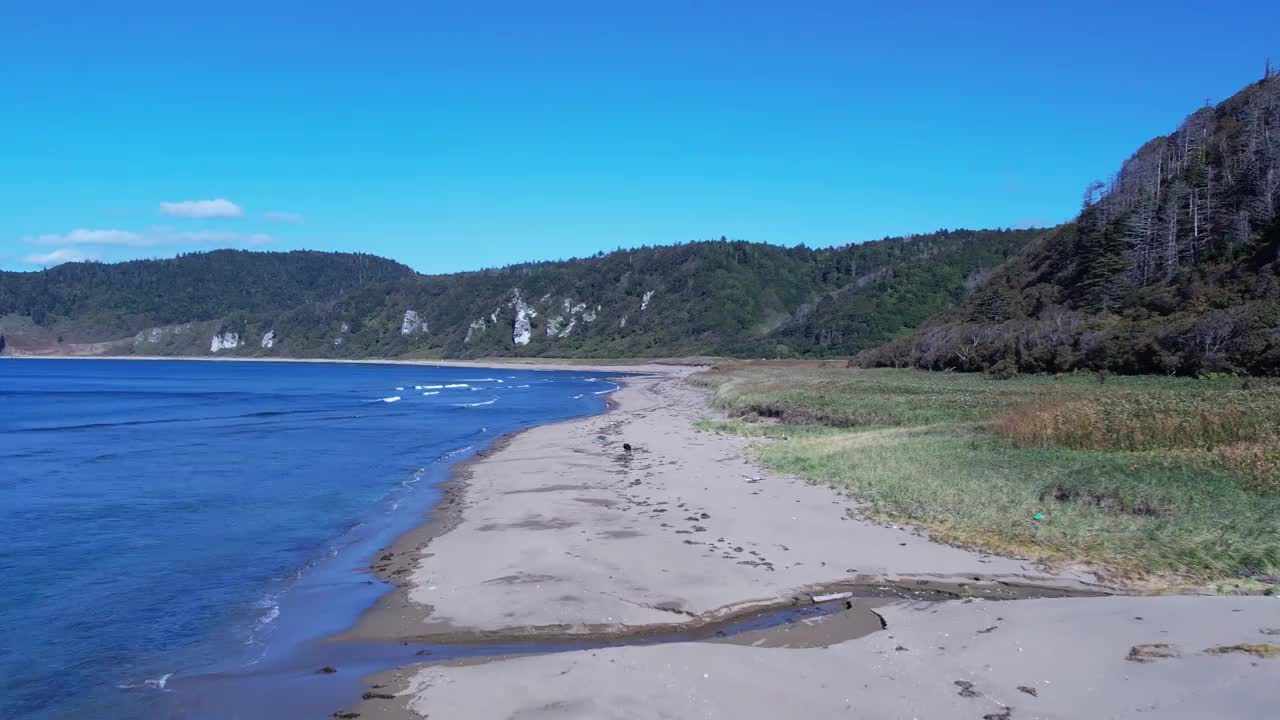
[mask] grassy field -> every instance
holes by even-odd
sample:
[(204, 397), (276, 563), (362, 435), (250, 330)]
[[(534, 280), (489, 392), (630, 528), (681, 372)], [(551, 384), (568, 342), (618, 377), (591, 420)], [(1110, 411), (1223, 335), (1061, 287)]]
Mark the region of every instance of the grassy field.
[(867, 502), (871, 514), (930, 527), (938, 539), (1062, 563), (1084, 561), (1107, 568), (1116, 579), (1173, 584), (1208, 583), (1265, 589), (1280, 575), (1280, 382), (1256, 380), (1146, 377), (1024, 376), (998, 381), (981, 375), (744, 364), (696, 375), (692, 381), (714, 388), (716, 403), (731, 419), (704, 423), (703, 429), (756, 435), (773, 439), (754, 448), (759, 460), (778, 470), (836, 486)]

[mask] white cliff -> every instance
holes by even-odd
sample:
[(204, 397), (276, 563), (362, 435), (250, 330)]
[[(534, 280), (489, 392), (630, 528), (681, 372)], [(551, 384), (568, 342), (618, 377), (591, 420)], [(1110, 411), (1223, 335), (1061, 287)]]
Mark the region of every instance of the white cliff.
[(160, 342), (165, 333), (165, 329), (160, 327), (154, 327), (147, 330), (139, 331), (135, 337), (135, 344), (145, 342), (153, 344)]
[(262, 337), (260, 343), (261, 347), (265, 349), (269, 349), (273, 347), (275, 342), (276, 336), (274, 330), (268, 330)]
[(230, 350), (238, 348), (241, 344), (240, 334), (227, 331), (212, 336), (210, 351), (215, 353), (224, 350)]
[(532, 320), (537, 314), (533, 308), (523, 301), (519, 288), (513, 290), (511, 304), (516, 312), (513, 328), (513, 342), (518, 345), (527, 345), (532, 339)]
[(570, 334), (576, 326), (579, 319), (589, 322), (593, 321), (596, 316), (594, 311), (589, 312), (585, 303), (574, 304), (571, 299), (565, 298), (561, 305), (563, 315), (558, 315), (548, 319), (546, 332), (549, 337), (566, 336)]
[(644, 293), (640, 310), (645, 311), (649, 305), (655, 292), (654, 290), (649, 290)]
[(403, 316), (401, 330), (401, 335), (409, 335), (415, 333), (428, 333), (428, 327), (427, 322), (421, 318), (415, 310), (407, 309)]

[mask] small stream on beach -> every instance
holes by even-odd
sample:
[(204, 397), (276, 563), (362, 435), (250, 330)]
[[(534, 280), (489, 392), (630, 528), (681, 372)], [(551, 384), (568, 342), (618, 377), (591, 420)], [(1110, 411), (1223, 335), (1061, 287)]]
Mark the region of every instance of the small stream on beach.
[(214, 674), (184, 678), (173, 686), (182, 696), (180, 716), (207, 719), (267, 720), (283, 717), (330, 717), (337, 709), (350, 706), (365, 690), (361, 679), (369, 674), (422, 662), (474, 661), (513, 655), (568, 652), (624, 646), (639, 646), (681, 642), (734, 642), (741, 638), (750, 644), (767, 644), (778, 637), (772, 633), (789, 628), (811, 628), (820, 623), (838, 622), (843, 640), (882, 630), (883, 621), (872, 609), (889, 601), (882, 598), (862, 599), (761, 609), (729, 620), (688, 629), (661, 629), (615, 638), (587, 635), (579, 639), (563, 638), (436, 643), (311, 642), (296, 648), (290, 655), (247, 672)]
[(271, 669), (309, 651), (310, 642), (346, 628), (387, 589), (364, 571), (373, 552), (423, 520), (450, 468), (507, 433), (542, 423), (600, 413), (614, 384), (601, 374), (413, 366), (220, 362), (23, 360), (0, 363), (0, 405), (6, 410), (0, 432), (0, 518), (8, 534), (0, 553), (0, 617), (6, 618), (6, 642), (0, 645), (0, 718), (151, 718), (184, 716), (184, 683), (197, 676), (273, 677)]
[(369, 675), (420, 663), (480, 662), (518, 655), (558, 653), (693, 642), (727, 643), (776, 648), (820, 647), (853, 640), (887, 629), (887, 623), (877, 609), (898, 602), (922, 608), (941, 602), (966, 602), (965, 598), (1013, 600), (1041, 597), (1091, 596), (1097, 593), (1050, 587), (1016, 586), (999, 583), (959, 584), (921, 580), (908, 585), (869, 584), (832, 587), (831, 599), (804, 594), (769, 605), (745, 609), (714, 621), (692, 619), (683, 624), (583, 632), (577, 636), (526, 636), (524, 631), (478, 634), (474, 639), (456, 638), (448, 642), (353, 642), (323, 639), (292, 645), (290, 654), (280, 655), (249, 672), (216, 673), (183, 678), (175, 688), (181, 692), (180, 716), (203, 719), (269, 720), (282, 717), (330, 717), (364, 695), (365, 699), (392, 700), (391, 688), (365, 685)]

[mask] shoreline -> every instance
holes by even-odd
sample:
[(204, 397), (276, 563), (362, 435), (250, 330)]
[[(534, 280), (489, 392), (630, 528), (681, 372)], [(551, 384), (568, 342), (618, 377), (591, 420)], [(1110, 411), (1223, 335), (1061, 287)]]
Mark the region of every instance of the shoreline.
[[(399, 548), (412, 541), (449, 532), (457, 518), (457, 508), (464, 490), (469, 466), (498, 450), (517, 436), (534, 428), (603, 415), (617, 406), (609, 397), (613, 390), (599, 399), (603, 404), (586, 415), (539, 420), (536, 424), (503, 432), (463, 454), (457, 461), (446, 461), (431, 488), (433, 495), (425, 506), (407, 508), (412, 519), (383, 536), (378, 545), (367, 545), (340, 565), (343, 578), (328, 603), (352, 605), (347, 596), (357, 595), (353, 614), (345, 614), (330, 628), (297, 640), (291, 650), (276, 656), (254, 672), (222, 671), (184, 675), (169, 684), (184, 696), (180, 701), (198, 717), (215, 717), (226, 711), (249, 717), (273, 717), (272, 713), (285, 711), (289, 697), (314, 708), (318, 697), (329, 697), (331, 707), (358, 696), (360, 674), (398, 665), (398, 643), (372, 642), (343, 638), (364, 616), (388, 601), (402, 587), (392, 568), (375, 569), (375, 561), (393, 547)], [(224, 706), (215, 698), (229, 689), (241, 694), (249, 687), (252, 693), (269, 692), (274, 696), (270, 708), (257, 704), (252, 707)], [(323, 689), (312, 678), (317, 668), (339, 666), (348, 672), (333, 676)], [(349, 688), (335, 704), (332, 700), (334, 681)], [(621, 377), (612, 373), (590, 373), (606, 380), (620, 383)], [(473, 368), (523, 370), (520, 366), (504, 368), (487, 365), (467, 365)], [(377, 593), (369, 597), (363, 588), (378, 585)], [(571, 372), (591, 372), (572, 368), (546, 368)], [(628, 366), (614, 373), (633, 370)]]
[(573, 371), (603, 373), (654, 373), (671, 372), (681, 368), (700, 369), (708, 366), (692, 358), (687, 362), (680, 359), (665, 360), (625, 359), (614, 361), (601, 361), (596, 359), (558, 358), (511, 358), (499, 357), (478, 360), (384, 359), (369, 358), (355, 359), (189, 356), (95, 355), (43, 355), (9, 354), (0, 356), (0, 360), (49, 360), (100, 361), (104, 360), (153, 362), (160, 361), (325, 364), (365, 365), (387, 365), (521, 370), (538, 371)]
[[(437, 617), (434, 605), (413, 601), (414, 569), (433, 555), (432, 544), (463, 526), (477, 469), (486, 463), (500, 462), (515, 442), (535, 432), (554, 433), (629, 412), (623, 401), (614, 399), (641, 382), (678, 383), (705, 404), (705, 392), (682, 383), (692, 369), (667, 366), (649, 374), (610, 378), (621, 386), (606, 401), (606, 410), (596, 415), (535, 426), (508, 434), (451, 469), (448, 479), (440, 485), (441, 498), (420, 523), (377, 552), (366, 570), (391, 586), (351, 627), (324, 640), (330, 643), (365, 642), (471, 644), (535, 642), (551, 648), (559, 643), (604, 643), (643, 642), (657, 636), (678, 633), (692, 633), (732, 624), (736, 619), (804, 603), (817, 593), (849, 593), (858, 598), (880, 597), (882, 603), (906, 597), (931, 600), (969, 595), (1001, 598), (1090, 594), (1087, 584), (1040, 575), (1043, 585), (1030, 581), (1019, 587), (1016, 581), (1027, 579), (1022, 572), (1001, 581), (983, 577), (980, 582), (964, 582), (958, 578), (922, 574), (891, 577), (879, 574), (836, 577), (838, 572), (809, 585), (740, 598), (696, 613), (686, 612), (638, 624), (590, 623), (559, 623), (478, 629)], [(377, 690), (402, 667), (375, 673), (365, 680)], [(487, 661), (479, 658), (447, 663), (471, 665)], [(618, 371), (653, 370), (649, 368), (614, 367)], [(357, 711), (369, 714), (367, 697)]]
[[(488, 446), (477, 451), (469, 458), (450, 467), (446, 479), (438, 485), (441, 499), (423, 512), (422, 522), (402, 533), (389, 545), (376, 551), (364, 571), (391, 587), (373, 605), (365, 611), (347, 629), (323, 639), (321, 642), (403, 641), (412, 639), (396, 634), (383, 636), (378, 633), (367, 633), (359, 630), (369, 616), (398, 614), (403, 621), (406, 613), (413, 613), (413, 621), (424, 623), (431, 613), (431, 606), (418, 606), (408, 601), (407, 594), (408, 581), (406, 577), (424, 556), (433, 540), (452, 531), (461, 523), (472, 467), (486, 458), (501, 452), (518, 436), (536, 428), (574, 422), (585, 418), (574, 418), (516, 430), (498, 437)], [(589, 417), (606, 415), (617, 410), (617, 403), (606, 397), (604, 410)], [(617, 378), (609, 379), (621, 386), (623, 381)]]
[[(720, 607), (682, 622), (645, 624), (638, 626), (554, 626), (477, 632), (430, 620), (434, 608), (412, 602), (407, 596), (412, 581), (407, 577), (422, 559), (429, 556), (431, 542), (462, 525), (468, 491), (474, 466), (504, 451), (519, 436), (537, 429), (576, 423), (621, 411), (619, 404), (608, 398), (604, 410), (594, 415), (551, 422), (506, 433), (465, 460), (451, 466), (446, 479), (438, 484), (440, 500), (424, 512), (422, 522), (400, 534), (391, 544), (376, 551), (364, 571), (391, 587), (348, 628), (320, 640), (327, 643), (362, 642), (392, 642), (469, 644), (515, 642), (535, 642), (550, 645), (567, 642), (608, 642), (638, 640), (680, 632), (695, 632), (773, 610), (810, 604), (810, 598), (827, 594), (849, 594), (854, 598), (941, 600), (980, 597), (995, 600), (1070, 597), (1098, 597), (1122, 593), (1114, 588), (1071, 580), (1060, 582), (1054, 576), (1040, 576), (1041, 582), (972, 577), (964, 580), (924, 575), (843, 578), (794, 589), (790, 597), (759, 598)], [(416, 625), (420, 632), (405, 635), (402, 628)], [(614, 377), (608, 379), (624, 387), (627, 378)]]
[[(1082, 575), (1050, 575), (1024, 562), (931, 542), (919, 529), (887, 526), (856, 515), (857, 503), (827, 488), (769, 474), (742, 457), (751, 441), (692, 429), (692, 419), (707, 413), (706, 394), (682, 381), (689, 368), (668, 368), (658, 375), (619, 379), (606, 412), (516, 431), (452, 471), (445, 495), (421, 525), (400, 536), (369, 569), (395, 586), (350, 629), (329, 642), (440, 643), (442, 647), (493, 643), (546, 643), (546, 653), (429, 659), (364, 676), (365, 698), (347, 710), (362, 718), (513, 717), (527, 713), (573, 718), (611, 716), (607, 709), (642, 702), (647, 710), (627, 717), (679, 716), (690, 708), (688, 693), (717, 697), (715, 708), (735, 708), (741, 717), (775, 717), (801, 706), (823, 716), (845, 711), (839, 691), (823, 691), (809, 679), (828, 673), (835, 652), (869, 675), (881, 675), (887, 659), (909, 663), (893, 672), (909, 684), (886, 694), (873, 717), (903, 717), (922, 684), (939, 683), (944, 693), (928, 692), (919, 714), (954, 717), (965, 706), (955, 696), (948, 669), (956, 657), (973, 666), (963, 672), (1000, 674), (1002, 683), (1018, 671), (1024, 646), (1039, 643), (1051, 650), (1042, 673), (1067, 687), (1074, 681), (1099, 683), (1085, 664), (1054, 660), (1053, 648), (1076, 643), (1081, 628), (1090, 628), (1085, 646), (1121, 642), (1140, 631), (1127, 614), (1161, 619), (1156, 640), (1194, 633), (1173, 620), (1185, 613), (1218, 617), (1219, 626), (1238, 634), (1275, 606), (1273, 599), (1090, 597), (1099, 587)], [(850, 612), (748, 634), (744, 645), (696, 634), (735, 617), (810, 602), (817, 593), (850, 594)], [(937, 655), (907, 654), (900, 640), (921, 627), (909, 644), (929, 644), (977, 612), (988, 626), (955, 651), (939, 640)], [(854, 602), (876, 591), (880, 629), (846, 630), (841, 615), (853, 616)], [(1127, 645), (1095, 664), (1122, 678), (1132, 663), (1124, 662)], [(1162, 679), (1141, 692), (1172, 692), (1182, 680)], [(1254, 693), (1234, 687), (1233, 703), (1255, 703)], [(687, 631), (685, 640), (648, 642), (650, 637)], [(996, 714), (1013, 700), (984, 701)], [(1216, 667), (1238, 674), (1241, 663), (1230, 660)], [(673, 681), (672, 668), (687, 668), (689, 675)], [(1004, 643), (1018, 637), (1015, 656)], [(797, 644), (797, 627), (810, 639)]]
[[(327, 639), (331, 641), (447, 641), (493, 639), (510, 640), (584, 638), (602, 640), (718, 622), (740, 613), (793, 599), (782, 595), (744, 599), (710, 609), (696, 617), (687, 614), (683, 622), (645, 624), (636, 630), (605, 625), (565, 632), (566, 627), (559, 623), (549, 626), (479, 632), (430, 619), (433, 606), (414, 602), (406, 596), (414, 583), (411, 572), (431, 553), (430, 544), (462, 526), (477, 465), (502, 461), (502, 457), (521, 436), (581, 425), (627, 411), (620, 401), (613, 400), (638, 381), (681, 382), (695, 368), (669, 366), (656, 372), (646, 367), (622, 366), (614, 369), (631, 375), (608, 378), (620, 387), (606, 398), (606, 409), (593, 415), (537, 425), (507, 433), (450, 470), (448, 478), (440, 484), (441, 500), (426, 512), (422, 523), (400, 535), (393, 543), (377, 552), (366, 570), (393, 587), (350, 628)], [(919, 588), (944, 594), (970, 592), (981, 594), (1016, 596), (1056, 594), (1102, 594), (1110, 590), (1081, 575), (1062, 577), (1032, 571), (1009, 574), (997, 585), (984, 578), (967, 578), (970, 582), (923, 574), (832, 574), (827, 578), (784, 595), (808, 595), (819, 592), (855, 592), (878, 588)], [(370, 623), (370, 618), (385, 615), (385, 621)], [(923, 530), (903, 527), (918, 537)], [(704, 396), (704, 391), (689, 387), (691, 392)], [(416, 632), (403, 632), (410, 625)], [(1019, 583), (1014, 577), (1027, 580)]]

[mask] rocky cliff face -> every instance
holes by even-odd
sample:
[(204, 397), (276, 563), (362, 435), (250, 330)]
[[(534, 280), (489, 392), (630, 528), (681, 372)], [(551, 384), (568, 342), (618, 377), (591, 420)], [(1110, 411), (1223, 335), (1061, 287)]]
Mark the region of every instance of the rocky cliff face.
[(513, 326), (512, 340), (517, 345), (528, 345), (532, 338), (532, 321), (537, 315), (536, 310), (522, 299), (519, 288), (512, 291), (512, 305), (515, 310), (515, 318)]
[(211, 341), (210, 352), (215, 353), (226, 350), (233, 350), (241, 346), (241, 338), (239, 333), (226, 331), (213, 335)]
[(400, 331), (401, 335), (410, 335), (416, 333), (424, 333), (428, 332), (428, 325), (419, 315), (417, 311), (408, 308), (404, 313), (402, 320)]

